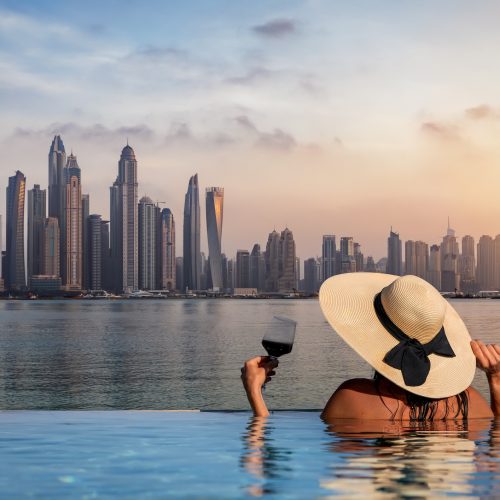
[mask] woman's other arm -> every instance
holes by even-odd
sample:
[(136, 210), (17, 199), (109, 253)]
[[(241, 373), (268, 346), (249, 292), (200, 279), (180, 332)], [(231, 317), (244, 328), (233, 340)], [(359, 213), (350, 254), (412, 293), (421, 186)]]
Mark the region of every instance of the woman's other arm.
[(278, 366), (278, 359), (267, 356), (258, 356), (251, 359), (247, 360), (241, 370), (241, 377), (246, 393), (249, 402), (252, 408), (254, 415), (258, 417), (264, 417), (270, 415), (262, 394), (262, 388), (264, 384), (270, 382), (272, 377), (275, 373), (274, 369)]
[(486, 373), (490, 391), (490, 401), (491, 409), (496, 417), (500, 416), (500, 346), (495, 344), (486, 345), (481, 341), (471, 341), (471, 346), (477, 361), (477, 366)]

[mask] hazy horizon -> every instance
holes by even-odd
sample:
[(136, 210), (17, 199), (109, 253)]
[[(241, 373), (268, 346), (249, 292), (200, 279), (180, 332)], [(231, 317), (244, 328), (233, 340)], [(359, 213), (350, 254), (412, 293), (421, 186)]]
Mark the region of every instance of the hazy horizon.
[[(178, 256), (182, 253), (181, 237), (184, 196), (190, 175), (200, 174), (202, 220), (205, 224), (204, 188), (217, 185), (225, 188), (222, 250), (229, 256), (258, 242), (264, 247), (270, 230), (292, 229), (300, 259), (321, 255), (321, 235), (351, 236), (362, 245), (364, 256), (385, 257), (390, 226), (401, 235), (401, 239), (440, 243), (449, 217), (458, 237), (500, 234), (500, 207), (497, 201), (500, 149), (496, 139), (500, 133), (499, 70), (494, 63), (500, 35), (496, 26), (500, 4), (485, 0), (478, 5), (463, 1), (392, 3), (365, 0), (351, 5), (318, 0), (302, 1), (236, 3), (231, 1), (163, 2), (89, 2), (33, 1), (0, 1), (0, 97), (3, 111), (0, 120), (3, 186), (18, 168), (27, 176), (27, 190), (38, 184), (47, 189), (47, 156), (54, 133), (61, 134), (68, 154), (73, 150), (81, 167), (83, 192), (90, 194), (90, 212), (109, 216), (109, 188), (115, 180), (120, 153), (128, 138), (138, 160), (139, 197), (146, 195), (172, 209), (176, 222)], [(0, 189), (0, 214), (5, 215), (5, 189)], [(202, 225), (202, 248), (206, 252), (206, 226)]]

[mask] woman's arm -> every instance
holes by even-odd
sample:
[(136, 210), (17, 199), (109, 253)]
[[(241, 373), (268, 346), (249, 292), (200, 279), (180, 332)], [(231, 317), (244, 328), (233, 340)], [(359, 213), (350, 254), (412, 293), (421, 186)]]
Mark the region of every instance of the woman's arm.
[(278, 359), (267, 356), (258, 356), (251, 359), (247, 360), (241, 370), (241, 377), (247, 396), (249, 402), (252, 408), (254, 415), (259, 417), (270, 415), (262, 394), (262, 388), (264, 384), (270, 382), (272, 377), (275, 373), (274, 369), (278, 366)]
[(477, 360), (477, 366), (485, 372), (487, 377), (490, 391), (490, 403), (493, 413), (496, 417), (500, 416), (500, 346), (495, 344), (486, 345), (482, 342), (478, 340), (470, 343)]

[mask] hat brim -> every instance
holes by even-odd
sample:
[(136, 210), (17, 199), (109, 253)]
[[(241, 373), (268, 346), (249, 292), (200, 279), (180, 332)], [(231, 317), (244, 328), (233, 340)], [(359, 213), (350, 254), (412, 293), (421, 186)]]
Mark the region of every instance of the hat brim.
[(458, 394), (470, 386), (475, 373), (476, 361), (470, 345), (471, 338), (465, 325), (459, 315), (447, 301), (444, 324), (446, 336), (455, 354), (455, 357), (445, 357), (433, 354), (429, 355), (431, 368), (425, 383), (420, 386), (406, 386), (401, 371), (390, 366), (383, 361), (384, 355), (399, 342), (381, 325), (374, 308), (374, 298), (382, 289), (398, 278), (398, 276), (379, 273), (365, 273), (361, 272), (337, 275), (325, 281), (321, 287), (319, 294), (320, 307), (326, 319), (337, 334), (379, 373), (400, 387), (412, 393), (430, 398), (444, 398)]

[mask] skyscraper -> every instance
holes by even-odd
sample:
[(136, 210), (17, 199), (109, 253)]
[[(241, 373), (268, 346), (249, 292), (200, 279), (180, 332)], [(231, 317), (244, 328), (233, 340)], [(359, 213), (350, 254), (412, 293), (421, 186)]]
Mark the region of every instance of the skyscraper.
[(296, 273), (295, 269), (296, 261), (296, 249), (292, 231), (286, 228), (281, 233), (279, 243), (279, 268), (278, 291), (281, 292), (289, 292), (296, 289)]
[(341, 237), (340, 246), (341, 272), (342, 273), (356, 272), (356, 265), (354, 255), (354, 242), (352, 237)]
[(99, 290), (103, 289), (103, 282), (102, 278), (103, 264), (102, 259), (103, 255), (102, 248), (103, 241), (102, 240), (102, 217), (98, 214), (92, 214), (87, 217), (87, 229), (86, 233), (88, 237), (88, 288), (91, 290)]
[(295, 283), (294, 287), (296, 290), (300, 290), (301, 278), (301, 272), (300, 258), (296, 256), (295, 259)]
[(169, 208), (165, 208), (161, 211), (160, 222), (160, 229), (159, 256), (158, 256), (160, 272), (160, 278), (159, 287), (162, 289), (172, 290), (176, 289), (176, 264), (175, 241), (175, 223), (173, 215)]
[(322, 273), (321, 280), (324, 281), (336, 273), (336, 262), (335, 264), (337, 250), (336, 247), (336, 242), (335, 235), (323, 235), (322, 248)]
[(102, 288), (105, 290), (113, 290), (112, 269), (112, 265), (110, 247), (110, 234), (109, 221), (101, 220), (101, 274)]
[(430, 248), (429, 262), (428, 271), (428, 277), (427, 279), (431, 285), (433, 285), (437, 290), (441, 290), (441, 260), (440, 247), (437, 245), (432, 245)]
[(496, 290), (495, 275), (495, 246), (493, 238), (487, 234), (480, 237), (477, 247), (477, 279), (480, 290)]
[(392, 227), (390, 233), (388, 240), (388, 258), (387, 262), (386, 271), (389, 274), (398, 275), (402, 275), (402, 247), (400, 238), (398, 233), (392, 231)]
[(209, 253), (210, 271), (213, 290), (218, 291), (223, 289), (221, 253), (221, 243), (223, 216), (223, 211), (224, 189), (219, 187), (210, 187), (206, 189), (206, 209), (207, 231)]
[(444, 237), (440, 248), (441, 262), (441, 291), (446, 292), (453, 292), (460, 289), (460, 276), (458, 267), (459, 253), (459, 246), (455, 235), (455, 231), (451, 228), (448, 221), (448, 226), (447, 233)]
[(58, 221), (57, 217), (48, 217), (45, 222), (44, 226), (43, 241), (44, 245), (43, 260), (43, 269), (41, 274), (56, 277), (60, 277), (60, 233)]
[(49, 151), (48, 160), (48, 173), (49, 217), (54, 217), (61, 219), (64, 215), (64, 211), (65, 205), (64, 200), (66, 184), (65, 170), (66, 166), (66, 155), (64, 145), (60, 136), (56, 135), (53, 140)]
[(354, 242), (354, 251), (355, 271), (358, 272), (363, 272), (364, 270), (364, 256), (362, 252), (361, 251), (361, 246), (358, 242)]
[(405, 241), (405, 251), (404, 270), (405, 268), (404, 275), (416, 275), (416, 257), (415, 242), (411, 240)]
[(429, 253), (428, 244), (422, 241), (415, 241), (415, 275), (423, 279), (427, 280), (428, 275), (428, 271)]
[(72, 154), (67, 159), (66, 173), (65, 214), (64, 220), (65, 222), (65, 231), (63, 248), (64, 254), (63, 253), (62, 283), (66, 290), (81, 290), (82, 286), (82, 206), (81, 179), (81, 172), (77, 162), (77, 157)]
[(200, 217), (199, 194), (198, 175), (196, 174), (190, 178), (187, 191), (185, 197), (184, 211), (183, 244), (184, 287), (193, 290), (199, 290), (201, 285), (201, 267), (200, 244)]
[(82, 194), (82, 288), (87, 290), (90, 286), (90, 271), (89, 267), (90, 263), (89, 258), (89, 239), (88, 228), (89, 230), (88, 218), (90, 214), (90, 207), (89, 194)]
[(236, 288), (250, 288), (249, 265), (249, 252), (246, 250), (238, 250), (236, 256)]
[(228, 260), (225, 254), (223, 253), (221, 254), (222, 270), (223, 288), (226, 292), (229, 287), (228, 284)]
[(184, 279), (183, 275), (184, 269), (183, 258), (182, 256), (180, 257), (176, 257), (175, 261), (176, 263), (176, 284), (175, 288), (178, 290), (182, 290), (184, 286)]
[(139, 259), (139, 289), (150, 290), (156, 289), (156, 269), (157, 265), (156, 256), (156, 245), (157, 227), (158, 223), (157, 218), (157, 208), (149, 197), (145, 196), (140, 199), (138, 207), (139, 236), (138, 237), (139, 251), (138, 255)]
[(229, 259), (227, 262), (227, 288), (230, 289), (234, 289), (235, 287), (236, 279), (235, 274), (236, 276), (236, 263), (234, 259)]
[(278, 282), (280, 275), (280, 235), (275, 229), (269, 234), (266, 247), (265, 260), (265, 289), (269, 292), (278, 292)]
[(204, 252), (200, 252), (201, 260), (200, 267), (201, 271), (200, 276), (200, 290), (205, 290), (212, 289), (212, 280), (210, 270), (210, 263)]
[(265, 279), (265, 262), (264, 257), (261, 252), (260, 244), (255, 244), (252, 249), (250, 256), (249, 266), (250, 282), (250, 287), (256, 289), (260, 291), (264, 289)]
[(15, 175), (10, 177), (6, 193), (6, 267), (4, 271), (5, 283), (6, 290), (19, 291), (26, 287), (24, 251), (24, 220), (25, 192), (26, 178), (20, 171), (16, 171)]
[(368, 256), (366, 260), (366, 272), (377, 272), (376, 266), (374, 260), (372, 256)]
[(110, 191), (111, 252), (112, 256), (114, 281), (113, 288), (120, 292), (129, 292), (138, 289), (138, 198), (137, 161), (133, 149), (127, 144), (122, 151), (118, 166), (118, 176)]
[(67, 178), (66, 171), (67, 161), (65, 149), (61, 136), (55, 135), (48, 154), (48, 216), (57, 219), (60, 234), (59, 243), (60, 247), (58, 252), (60, 259), (59, 265), (61, 276), (65, 273), (66, 264), (65, 260), (66, 250), (66, 227), (65, 223), (66, 211), (66, 184)]
[(500, 234), (497, 234), (494, 240), (494, 272), (495, 288), (496, 290), (500, 290)]
[(476, 269), (475, 254), (475, 248), (474, 237), (467, 235), (462, 238), (462, 252), (460, 258), (461, 289), (466, 293), (474, 293), (476, 286), (476, 279), (475, 273)]
[(307, 293), (315, 293), (319, 290), (321, 269), (319, 260), (315, 258), (309, 258), (304, 261), (304, 291)]
[(28, 190), (28, 215), (27, 250), (28, 288), (30, 285), (32, 276), (43, 274), (43, 234), (46, 216), (46, 190), (41, 190), (39, 185), (35, 184), (32, 190)]

